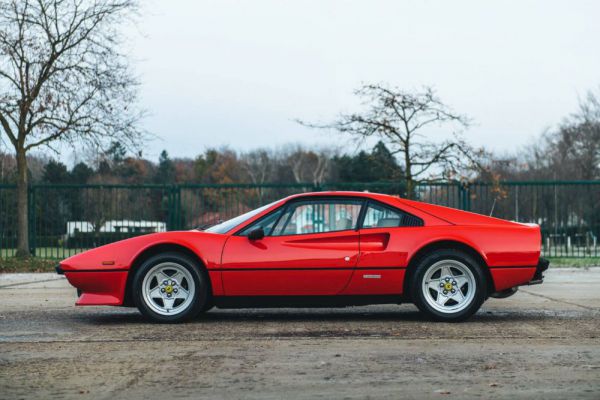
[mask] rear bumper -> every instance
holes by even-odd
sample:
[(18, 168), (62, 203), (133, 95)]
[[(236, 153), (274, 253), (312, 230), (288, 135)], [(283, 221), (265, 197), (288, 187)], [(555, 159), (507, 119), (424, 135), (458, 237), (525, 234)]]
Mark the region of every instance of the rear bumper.
[(489, 269), (494, 283), (494, 292), (501, 292), (507, 289), (519, 286), (539, 284), (543, 282), (543, 273), (548, 269), (549, 261), (543, 258), (539, 258), (537, 265), (533, 266), (519, 267), (520, 266), (502, 267), (494, 267)]
[(543, 273), (548, 269), (549, 265), (549, 260), (540, 257), (533, 277), (532, 280), (527, 283), (527, 285), (532, 285), (539, 284), (543, 283), (543, 279), (544, 279)]

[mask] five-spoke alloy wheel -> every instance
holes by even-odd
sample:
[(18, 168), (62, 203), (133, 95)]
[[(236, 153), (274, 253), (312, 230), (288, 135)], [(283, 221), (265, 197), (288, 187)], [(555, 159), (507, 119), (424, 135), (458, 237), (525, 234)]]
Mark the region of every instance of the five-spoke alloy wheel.
[(439, 261), (429, 267), (425, 273), (425, 278), (422, 282), (422, 288), (425, 298), (431, 307), (441, 312), (447, 313), (460, 311), (468, 306), (474, 296), (475, 290), (475, 279), (472, 273), (465, 264), (459, 261), (451, 259)]
[(156, 255), (145, 261), (136, 271), (133, 282), (133, 297), (137, 307), (146, 317), (158, 322), (179, 322), (193, 317), (203, 310), (209, 296), (208, 281), (200, 268), (194, 260), (180, 253), (170, 252)]
[(151, 268), (145, 276), (142, 285), (143, 295), (147, 305), (154, 311), (163, 315), (169, 315), (176, 314), (188, 307), (194, 297), (195, 289), (195, 284), (190, 272), (186, 268), (179, 264), (174, 262), (166, 262), (155, 265)]
[(486, 279), (477, 261), (470, 255), (454, 249), (445, 249), (436, 251), (420, 260), (415, 269), (411, 287), (413, 300), (420, 310), (436, 320), (445, 321), (457, 321), (466, 319), (477, 311), (486, 297)]

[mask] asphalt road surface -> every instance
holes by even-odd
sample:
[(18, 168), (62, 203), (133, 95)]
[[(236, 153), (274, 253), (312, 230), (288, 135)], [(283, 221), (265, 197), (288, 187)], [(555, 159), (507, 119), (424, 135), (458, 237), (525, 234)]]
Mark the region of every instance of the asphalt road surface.
[(195, 321), (180, 325), (159, 325), (146, 323), (135, 309), (100, 307), (74, 307), (75, 292), (62, 277), (50, 274), (0, 274), (0, 398), (178, 399), (199, 398), (221, 399), (414, 398), (488, 398), (600, 399), (600, 267), (587, 270), (554, 269), (549, 271), (544, 285), (524, 287), (513, 297), (503, 300), (490, 299), (470, 321), (457, 324), (434, 323), (423, 319), (413, 305), (354, 307), (341, 309), (225, 310), (214, 309)]

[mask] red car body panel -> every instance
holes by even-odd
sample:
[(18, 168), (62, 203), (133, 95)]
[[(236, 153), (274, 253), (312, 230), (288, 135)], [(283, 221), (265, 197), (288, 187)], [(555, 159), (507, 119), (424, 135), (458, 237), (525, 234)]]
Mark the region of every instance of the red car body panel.
[(266, 237), (259, 241), (250, 241), (244, 236), (230, 236), (223, 250), (221, 269), (225, 295), (239, 296), (258, 295), (334, 295), (339, 293), (345, 288), (351, 277), (359, 256), (359, 232), (347, 231), (302, 235)]
[[(159, 246), (178, 246), (195, 255), (206, 269), (214, 296), (381, 295), (402, 295), (406, 271), (415, 255), (440, 242), (457, 242), (470, 248), (479, 255), (489, 270), (494, 289), (499, 291), (528, 283), (533, 279), (540, 256), (541, 237), (539, 226), (512, 222), (463, 211), (380, 194), (357, 192), (319, 192), (291, 196), (278, 202), (224, 234), (209, 233), (195, 230), (159, 233), (136, 237), (96, 248), (71, 257), (60, 263), (60, 268), (71, 284), (82, 292), (77, 305), (121, 305), (124, 301), (130, 272), (143, 255)], [(288, 201), (313, 196), (339, 196), (371, 199), (399, 209), (418, 217), (423, 221), (423, 226), (408, 227), (377, 228), (285, 236), (268, 236), (255, 242), (235, 233)]]
[(82, 293), (76, 304), (79, 305), (121, 305), (123, 302), (123, 294), (125, 293), (128, 271), (104, 271), (100, 272), (96, 271), (92, 271), (83, 273), (71, 272), (65, 274), (68, 280), (71, 284), (79, 289)]

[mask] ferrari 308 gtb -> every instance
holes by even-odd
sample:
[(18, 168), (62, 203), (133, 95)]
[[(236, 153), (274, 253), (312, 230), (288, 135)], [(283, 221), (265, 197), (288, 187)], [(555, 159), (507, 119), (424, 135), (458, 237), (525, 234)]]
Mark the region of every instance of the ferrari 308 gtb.
[(541, 283), (549, 262), (540, 257), (541, 236), (539, 226), (513, 222), (382, 194), (358, 192), (320, 192), (293, 195), (203, 230), (163, 232), (136, 237), (89, 250), (60, 262), (57, 268), (78, 291), (77, 305), (135, 306), (149, 319), (161, 322), (177, 322), (191, 318), (211, 308), (274, 307), (307, 307), (413, 303), (430, 318), (442, 321), (464, 320), (474, 314), (488, 297), (507, 297), (515, 293), (519, 286)]

